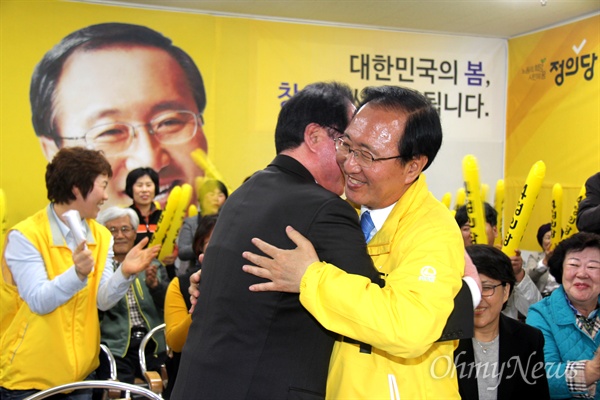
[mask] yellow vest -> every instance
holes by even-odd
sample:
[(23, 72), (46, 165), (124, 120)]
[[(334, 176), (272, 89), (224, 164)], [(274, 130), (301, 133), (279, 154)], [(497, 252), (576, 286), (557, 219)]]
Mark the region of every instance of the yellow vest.
[[(20, 297), (3, 254), (0, 275), (0, 385), (8, 390), (44, 389), (71, 382), (82, 380), (98, 367), (100, 333), (96, 299), (100, 281), (107, 257), (111, 236), (109, 232), (94, 220), (86, 220), (89, 227), (87, 245), (96, 261), (93, 272), (88, 275), (87, 285), (64, 304), (47, 314), (41, 315), (32, 312), (29, 307)], [(44, 262), (49, 281), (63, 273), (73, 265), (72, 252), (65, 243), (57, 221), (56, 221), (49, 206), (16, 225), (13, 229), (22, 233), (39, 252)]]

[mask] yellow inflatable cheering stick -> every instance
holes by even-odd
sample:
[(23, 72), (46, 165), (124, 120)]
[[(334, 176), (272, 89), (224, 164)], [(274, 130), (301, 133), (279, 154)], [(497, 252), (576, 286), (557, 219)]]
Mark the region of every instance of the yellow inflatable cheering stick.
[(219, 172), (216, 167), (208, 157), (207, 155), (202, 149), (198, 148), (190, 153), (192, 159), (199, 167), (203, 169), (206, 177), (215, 179), (221, 182), (226, 186), (229, 193), (233, 193), (231, 189), (225, 182), (222, 176)]
[(181, 192), (176, 209), (175, 209), (162, 246), (158, 256), (158, 259), (162, 262), (164, 258), (172, 254), (174, 251), (178, 234), (184, 219), (185, 219), (185, 214), (192, 198), (192, 187), (188, 184), (183, 184), (181, 188)]
[(6, 199), (4, 191), (0, 187), (0, 254), (2, 253), (4, 245), (5, 237), (7, 229), (6, 216)]
[(487, 244), (487, 237), (485, 231), (485, 221), (481, 196), (480, 191), (479, 172), (476, 158), (472, 155), (468, 155), (463, 158), (463, 173), (466, 198), (466, 208), (471, 228), (471, 235), (473, 244)]
[(585, 198), (586, 192), (585, 183), (580, 190), (579, 194), (577, 198), (572, 212), (563, 233), (563, 240), (568, 238), (574, 234), (578, 232), (576, 225), (578, 210), (580, 202)]
[(511, 221), (508, 227), (503, 244), (502, 251), (509, 257), (516, 255), (516, 251), (520, 245), (525, 229), (527, 225), (533, 208), (540, 191), (543, 180), (545, 176), (546, 168), (544, 162), (540, 160), (534, 164), (531, 168), (520, 196)]
[(163, 211), (158, 221), (156, 229), (151, 238), (148, 244), (148, 248), (155, 245), (162, 245), (166, 236), (170, 224), (178, 204), (181, 193), (181, 186), (175, 186), (171, 191), (168, 197), (167, 202)]
[(187, 216), (190, 217), (196, 216), (198, 213), (198, 209), (196, 205), (192, 204), (191, 203), (188, 209)]
[(441, 200), (442, 204), (443, 203), (449, 210), (451, 205), (452, 196), (450, 192), (448, 192), (444, 194)]
[(485, 184), (481, 184), (481, 189), (480, 193), (481, 201), (483, 202), (487, 202), (487, 198), (489, 190), (489, 185)]
[(503, 212), (504, 206), (505, 188), (503, 179), (499, 179), (496, 183), (496, 186), (494, 198), (494, 208), (497, 213), (497, 226), (498, 234), (495, 240), (495, 245), (501, 246), (502, 242), (503, 234)]
[(551, 249), (555, 248), (561, 240), (562, 232), (562, 219), (563, 197), (563, 188), (559, 183), (555, 183), (552, 189), (551, 218)]
[(455, 208), (456, 210), (465, 204), (466, 198), (465, 188), (463, 187), (462, 187), (457, 190)]

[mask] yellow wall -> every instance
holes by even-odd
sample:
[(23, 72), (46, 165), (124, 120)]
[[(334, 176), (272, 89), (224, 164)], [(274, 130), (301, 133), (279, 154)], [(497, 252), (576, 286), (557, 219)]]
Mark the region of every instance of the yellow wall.
[[(482, 181), (493, 186), (502, 173), (506, 86), (506, 40), (307, 25), (103, 5), (53, 0), (9, 1), (0, 2), (2, 61), (1, 69), (2, 79), (0, 113), (0, 186), (6, 193), (8, 227), (46, 205), (44, 178), (46, 161), (32, 127), (28, 93), (33, 68), (47, 51), (69, 33), (92, 24), (104, 22), (124, 22), (145, 25), (162, 33), (191, 55), (202, 72), (207, 92), (207, 106), (204, 116), (209, 156), (231, 188), (237, 188), (249, 174), (265, 167), (274, 156), (274, 128), (280, 107), (283, 82), (300, 89), (311, 82), (337, 80), (347, 83), (358, 93), (365, 86), (386, 84), (405, 85), (426, 93), (438, 102), (445, 134), (443, 150), (426, 174), (430, 189), (439, 198), (446, 192), (455, 192), (462, 184), (461, 159), (466, 154), (474, 154), (486, 164), (481, 165)], [(377, 76), (374, 62), (370, 64), (368, 78), (352, 70), (351, 57), (382, 57), (391, 63), (389, 70)], [(480, 85), (467, 83), (467, 64), (481, 62), (484, 76)], [(434, 78), (419, 77), (428, 59), (439, 69), (431, 74)], [(414, 63), (413, 72), (399, 70), (396, 65), (401, 58)], [(455, 75), (455, 81), (442, 78), (441, 63), (452, 70), (447, 76)], [(461, 115), (454, 109), (461, 100)], [(400, 74), (413, 82), (400, 81)]]
[[(509, 53), (505, 185), (506, 185), (505, 226), (510, 220), (529, 170), (537, 160), (543, 160), (546, 165), (546, 173), (542, 188), (531, 217), (521, 247), (525, 249), (540, 250), (535, 238), (538, 227), (551, 219), (552, 186), (558, 182), (563, 188), (563, 206), (561, 227), (566, 225), (580, 190), (586, 179), (600, 169), (600, 71), (600, 60), (596, 59), (600, 54), (600, 15), (545, 31), (509, 40)], [(564, 67), (564, 81), (555, 82), (559, 71), (551, 71), (553, 62), (573, 63), (571, 68)]]

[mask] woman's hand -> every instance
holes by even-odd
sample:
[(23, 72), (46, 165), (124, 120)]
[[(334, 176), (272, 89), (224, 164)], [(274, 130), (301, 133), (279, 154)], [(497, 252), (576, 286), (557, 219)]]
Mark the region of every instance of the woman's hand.
[(597, 382), (600, 378), (600, 352), (596, 351), (592, 360), (588, 360), (585, 365), (585, 370), (584, 370), (586, 385), (591, 385)]

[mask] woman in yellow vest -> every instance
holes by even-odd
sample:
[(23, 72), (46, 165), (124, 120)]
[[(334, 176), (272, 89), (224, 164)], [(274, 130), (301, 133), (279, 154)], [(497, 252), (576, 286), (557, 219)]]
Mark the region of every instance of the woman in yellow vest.
[[(0, 398), (21, 399), (41, 390), (67, 383), (86, 379), (98, 366), (100, 336), (98, 309), (105, 310), (113, 306), (126, 292), (135, 275), (146, 268), (158, 252), (159, 246), (144, 250), (145, 240), (131, 250), (120, 268), (113, 272), (112, 234), (94, 220), (107, 198), (106, 189), (112, 173), (110, 165), (101, 152), (77, 147), (60, 149), (46, 169), (46, 183), (49, 205), (32, 216), (17, 224), (8, 232), (0, 273), (0, 368)], [(91, 391), (80, 393), (73, 392), (69, 398), (84, 399), (91, 398)], [(75, 213), (74, 219), (67, 216), (71, 213)]]

